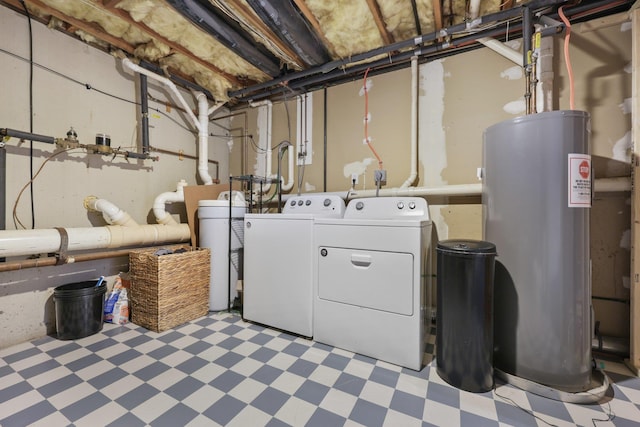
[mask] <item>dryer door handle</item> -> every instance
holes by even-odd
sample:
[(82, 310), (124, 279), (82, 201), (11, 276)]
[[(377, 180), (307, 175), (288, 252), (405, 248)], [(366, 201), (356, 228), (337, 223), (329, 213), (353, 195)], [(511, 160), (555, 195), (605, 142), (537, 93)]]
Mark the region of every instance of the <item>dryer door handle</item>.
[(351, 257), (351, 262), (354, 266), (362, 268), (368, 268), (371, 264), (372, 260), (370, 255), (358, 254), (352, 254)]

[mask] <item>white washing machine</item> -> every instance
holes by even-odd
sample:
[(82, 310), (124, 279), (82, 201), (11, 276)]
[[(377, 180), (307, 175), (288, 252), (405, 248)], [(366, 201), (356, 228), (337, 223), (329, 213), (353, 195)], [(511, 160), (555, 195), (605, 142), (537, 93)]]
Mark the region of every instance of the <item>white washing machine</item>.
[(260, 214), (246, 214), (244, 218), (244, 259), (243, 318), (252, 321), (307, 337), (313, 336), (313, 299), (312, 295), (313, 271), (313, 224), (315, 219), (321, 217), (341, 218), (345, 211), (345, 203), (340, 197), (333, 195), (301, 195), (288, 199), (282, 213)]
[(352, 200), (348, 205), (343, 219), (318, 218), (315, 222), (315, 254), (317, 265), (314, 280), (314, 340), (323, 343), (416, 370), (421, 370), (424, 351), (424, 298), (428, 248), (430, 243), (431, 223), (426, 200), (414, 197), (382, 197)]

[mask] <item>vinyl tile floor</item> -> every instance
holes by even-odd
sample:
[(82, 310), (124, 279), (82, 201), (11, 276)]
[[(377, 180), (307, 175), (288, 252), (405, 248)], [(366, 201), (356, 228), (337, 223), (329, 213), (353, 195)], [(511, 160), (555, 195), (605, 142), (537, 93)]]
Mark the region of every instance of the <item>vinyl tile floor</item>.
[(47, 337), (0, 350), (0, 427), (26, 426), (195, 426), (464, 426), (640, 426), (640, 380), (619, 364), (604, 362), (612, 385), (605, 398), (597, 404), (583, 405), (564, 403), (540, 397), (500, 382), (492, 392), (470, 393), (447, 385), (438, 375), (433, 360), (435, 327), (428, 332), (424, 368), (418, 372), (244, 321), (234, 313), (212, 313), (207, 316), (161, 333), (155, 333), (134, 324), (121, 326), (106, 324), (101, 332), (79, 340), (63, 341)]

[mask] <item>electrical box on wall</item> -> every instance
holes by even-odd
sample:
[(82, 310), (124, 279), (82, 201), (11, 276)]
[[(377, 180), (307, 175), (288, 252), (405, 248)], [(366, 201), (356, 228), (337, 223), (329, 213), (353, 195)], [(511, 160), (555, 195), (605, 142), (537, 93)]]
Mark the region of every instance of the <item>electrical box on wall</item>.
[(305, 165), (312, 164), (312, 139), (313, 127), (312, 123), (313, 113), (313, 108), (312, 93), (306, 93), (297, 97), (297, 104), (296, 149), (297, 165)]

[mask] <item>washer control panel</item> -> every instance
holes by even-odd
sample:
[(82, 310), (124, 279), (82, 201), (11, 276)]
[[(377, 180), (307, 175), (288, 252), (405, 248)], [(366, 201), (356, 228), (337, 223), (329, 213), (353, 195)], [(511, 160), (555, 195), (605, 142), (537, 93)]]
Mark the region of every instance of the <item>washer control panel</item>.
[(425, 199), (418, 197), (374, 197), (351, 200), (347, 206), (344, 218), (379, 219), (391, 219), (414, 218), (424, 220), (430, 220), (429, 216), (428, 205)]
[(342, 218), (344, 215), (346, 207), (343, 199), (337, 195), (317, 194), (308, 194), (304, 195), (290, 197), (286, 202), (282, 212), (289, 214), (314, 214), (318, 216)]

